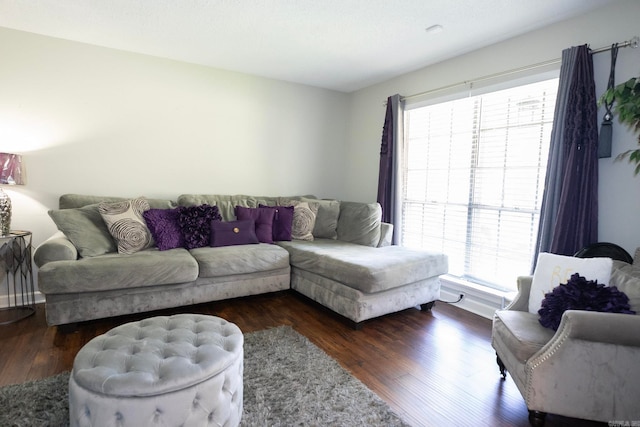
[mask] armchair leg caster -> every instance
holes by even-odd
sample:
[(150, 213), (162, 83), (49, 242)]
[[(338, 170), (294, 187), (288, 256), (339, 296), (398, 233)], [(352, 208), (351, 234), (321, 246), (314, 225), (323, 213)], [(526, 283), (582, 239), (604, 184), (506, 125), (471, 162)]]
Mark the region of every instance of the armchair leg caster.
[(496, 353), (496, 361), (499, 367), (500, 373), (502, 380), (506, 380), (506, 367), (498, 355)]
[(537, 411), (529, 411), (529, 421), (532, 427), (543, 427), (545, 423), (546, 416), (547, 414), (543, 412)]

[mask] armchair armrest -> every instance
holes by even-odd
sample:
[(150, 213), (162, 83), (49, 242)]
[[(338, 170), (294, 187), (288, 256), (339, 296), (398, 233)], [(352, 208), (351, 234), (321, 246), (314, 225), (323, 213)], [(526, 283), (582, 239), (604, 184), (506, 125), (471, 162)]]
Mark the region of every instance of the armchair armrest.
[(505, 308), (506, 310), (523, 311), (528, 311), (529, 297), (531, 287), (533, 278), (532, 276), (519, 276), (517, 279), (518, 292), (516, 296), (512, 302)]
[(569, 310), (564, 313), (556, 335), (561, 334), (567, 338), (602, 343), (606, 343), (627, 346), (640, 347), (640, 334), (636, 331), (640, 331), (640, 316), (636, 315), (615, 313), (598, 312), (575, 310)]
[[(616, 352), (615, 348), (627, 348), (640, 353), (640, 337), (637, 332), (640, 327), (640, 316), (628, 314), (595, 312), (579, 310), (568, 310), (563, 313), (562, 319), (557, 331), (548, 343), (527, 361), (527, 365), (532, 369), (549, 362), (565, 352), (570, 352), (576, 348), (586, 349), (590, 343), (599, 347), (608, 346), (608, 351)], [(577, 358), (573, 363), (578, 364)]]
[(62, 231), (58, 231), (43, 242), (35, 249), (34, 256), (34, 261), (37, 266), (40, 267), (47, 263), (54, 261), (67, 260), (76, 260), (78, 257), (78, 253), (76, 248)]
[(640, 316), (636, 315), (569, 310), (564, 313), (559, 327), (552, 339), (526, 362), (524, 369), (526, 378), (523, 393), (529, 410), (533, 410), (600, 421), (621, 419), (628, 420), (640, 419), (640, 407), (637, 402), (640, 391), (640, 371), (637, 366), (640, 355), (640, 338), (637, 331), (640, 327)]

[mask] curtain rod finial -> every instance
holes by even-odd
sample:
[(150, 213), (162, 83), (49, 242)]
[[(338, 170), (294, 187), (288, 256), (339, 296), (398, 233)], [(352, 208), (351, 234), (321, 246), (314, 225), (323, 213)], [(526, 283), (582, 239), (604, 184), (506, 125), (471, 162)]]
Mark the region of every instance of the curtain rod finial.
[(638, 48), (640, 41), (640, 37), (638, 36), (634, 36), (629, 42), (630, 47), (634, 48)]

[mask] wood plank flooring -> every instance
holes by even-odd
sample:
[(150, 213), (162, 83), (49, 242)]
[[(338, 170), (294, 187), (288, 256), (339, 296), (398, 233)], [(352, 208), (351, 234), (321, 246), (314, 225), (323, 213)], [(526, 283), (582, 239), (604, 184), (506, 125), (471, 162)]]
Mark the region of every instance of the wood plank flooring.
[[(39, 305), (35, 316), (11, 325), (0, 325), (0, 386), (43, 378), (71, 369), (76, 353), (88, 340), (120, 324), (155, 315), (167, 315), (184, 312), (202, 313), (219, 316), (237, 324), (245, 333), (288, 324), (316, 344), (387, 402), (391, 408), (413, 426), (438, 427), (452, 426), (525, 427), (529, 425), (526, 407), (515, 385), (508, 375), (506, 382), (501, 380), (490, 343), (491, 321), (444, 303), (437, 303), (432, 313), (411, 309), (365, 322), (361, 330), (354, 330), (345, 319), (291, 291), (278, 293), (211, 303), (156, 312), (81, 323), (75, 332), (65, 333), (54, 327), (47, 327), (44, 315), (44, 306)], [(546, 426), (601, 426), (605, 424), (548, 415)]]

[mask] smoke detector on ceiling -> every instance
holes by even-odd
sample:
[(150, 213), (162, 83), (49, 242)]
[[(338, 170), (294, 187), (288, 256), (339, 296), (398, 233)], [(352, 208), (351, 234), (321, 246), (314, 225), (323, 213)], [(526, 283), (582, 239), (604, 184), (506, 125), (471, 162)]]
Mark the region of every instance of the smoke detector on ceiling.
[(441, 25), (437, 24), (426, 28), (425, 31), (428, 34), (437, 34), (442, 32), (443, 30), (443, 26)]

